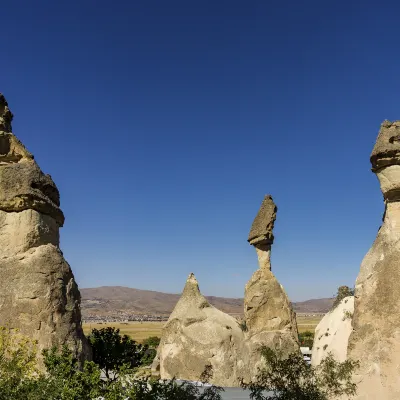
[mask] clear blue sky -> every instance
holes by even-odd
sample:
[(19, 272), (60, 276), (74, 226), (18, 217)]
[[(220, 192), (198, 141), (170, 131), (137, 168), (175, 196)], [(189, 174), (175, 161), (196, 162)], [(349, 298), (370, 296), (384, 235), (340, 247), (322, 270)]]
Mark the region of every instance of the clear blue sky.
[(400, 91), (399, 2), (378, 1), (164, 1), (10, 1), (2, 3), (0, 89), (6, 96), (15, 115), (14, 132), (34, 154), (44, 172), (50, 173), (60, 189), (66, 223), (61, 232), (61, 246), (80, 286), (119, 285), (179, 293), (189, 272), (195, 273), (205, 294), (240, 297), (257, 264), (255, 252), (245, 239), (264, 194), (271, 193), (279, 208), (272, 256), (273, 270), (292, 300), (332, 296), (339, 284), (353, 285), (362, 259), (373, 242), (381, 221), (383, 204), (376, 177), (370, 172), (369, 157), (381, 122), (385, 119), (400, 119), (399, 96)]

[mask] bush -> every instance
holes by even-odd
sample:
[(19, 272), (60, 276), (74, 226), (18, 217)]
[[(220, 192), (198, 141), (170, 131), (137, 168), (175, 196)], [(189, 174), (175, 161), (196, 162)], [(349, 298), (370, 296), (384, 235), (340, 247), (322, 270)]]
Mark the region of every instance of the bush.
[[(284, 358), (280, 352), (265, 347), (261, 349), (261, 354), (265, 361), (265, 368), (259, 371), (256, 381), (249, 384), (242, 383), (242, 387), (250, 389), (251, 393), (251, 399), (260, 400), (326, 400), (344, 395), (351, 397), (356, 394), (356, 386), (352, 381), (352, 373), (359, 363), (350, 360), (340, 363), (334, 360), (333, 356), (329, 353), (318, 367), (313, 367), (305, 363), (301, 354), (296, 352)], [(270, 394), (265, 392), (270, 390)]]
[(299, 333), (298, 338), (299, 336), (299, 340), (300, 346), (312, 348), (313, 347), (314, 337), (314, 333), (309, 331), (304, 331), (306, 332)]
[(332, 309), (333, 310), (337, 307), (344, 298), (350, 296), (354, 296), (354, 292), (355, 292), (354, 288), (351, 288), (347, 286), (340, 286), (338, 289), (338, 291), (333, 304)]
[(151, 365), (153, 361), (156, 356), (157, 352), (154, 348), (148, 348), (144, 353), (143, 357), (141, 361), (142, 365), (146, 366)]
[[(132, 362), (122, 365), (118, 364), (115, 371), (119, 378), (106, 379), (101, 377), (101, 366), (87, 361), (80, 365), (77, 359), (67, 347), (60, 349), (53, 348), (43, 352), (44, 362), (47, 374), (40, 373), (37, 368), (36, 346), (34, 342), (4, 328), (0, 328), (0, 400), (88, 400), (93, 399), (116, 400), (221, 400), (220, 392), (224, 389), (216, 387), (208, 387), (203, 391), (189, 383), (179, 383), (175, 380), (161, 382), (148, 379), (134, 380), (131, 374)], [(121, 342), (127, 344), (122, 354), (131, 354), (133, 347), (130, 341), (118, 340), (119, 332), (109, 332), (102, 336), (104, 349), (120, 349)], [(135, 364), (138, 360), (134, 351)], [(211, 376), (208, 370), (206, 377)]]
[(160, 341), (160, 337), (155, 336), (151, 336), (144, 340), (143, 343), (144, 346), (148, 346), (150, 348), (157, 348), (159, 345)]
[(36, 353), (36, 342), (29, 339), (20, 334), (18, 330), (12, 330), (4, 327), (0, 327), (0, 400), (19, 397), (24, 390), (25, 392), (25, 386), (38, 375)]

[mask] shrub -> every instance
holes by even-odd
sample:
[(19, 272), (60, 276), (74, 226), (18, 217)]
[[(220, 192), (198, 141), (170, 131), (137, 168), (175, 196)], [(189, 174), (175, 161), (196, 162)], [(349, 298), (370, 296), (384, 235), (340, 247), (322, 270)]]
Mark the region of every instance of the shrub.
[(333, 310), (337, 307), (344, 298), (350, 296), (354, 296), (354, 292), (355, 292), (354, 288), (351, 288), (347, 286), (340, 286), (338, 289), (338, 291), (333, 304), (332, 309)]
[[(42, 375), (36, 368), (36, 348), (35, 343), (24, 337), (4, 328), (0, 328), (0, 400), (84, 400), (93, 399), (116, 400), (221, 400), (222, 388), (212, 386), (201, 390), (197, 387), (189, 383), (179, 383), (175, 380), (161, 382), (148, 379), (134, 380), (130, 373), (132, 364), (116, 365), (119, 379), (102, 379), (100, 366), (93, 362), (86, 361), (81, 366), (77, 359), (67, 347), (60, 349), (52, 348), (43, 352), (44, 362), (47, 373)], [(102, 335), (104, 348), (110, 350), (116, 347), (120, 352), (121, 341), (127, 347), (121, 354), (130, 354), (133, 348), (131, 342), (124, 340), (119, 341), (118, 336), (113, 331), (111, 335)], [(201, 378), (208, 379), (212, 376), (212, 369), (208, 368)]]
[(29, 339), (20, 334), (18, 330), (14, 330), (4, 327), (0, 327), (0, 399), (8, 399), (14, 396), (20, 396), (22, 392), (26, 391), (25, 386), (38, 375), (37, 364), (37, 355), (36, 342)]
[(304, 331), (306, 332), (299, 333), (299, 341), (301, 346), (312, 348), (313, 347), (314, 337), (314, 333), (309, 331)]
[(160, 341), (160, 337), (155, 336), (151, 336), (144, 340), (143, 343), (144, 346), (148, 346), (150, 348), (157, 348), (159, 345)]
[(284, 358), (280, 352), (265, 347), (261, 349), (261, 354), (265, 362), (265, 367), (259, 371), (256, 381), (249, 384), (242, 383), (242, 387), (250, 389), (252, 399), (259, 400), (326, 400), (344, 395), (351, 397), (356, 394), (356, 386), (351, 379), (354, 369), (358, 366), (358, 362), (348, 360), (342, 363), (336, 362), (330, 352), (318, 367), (313, 367), (305, 363), (301, 354), (297, 352), (291, 354)]

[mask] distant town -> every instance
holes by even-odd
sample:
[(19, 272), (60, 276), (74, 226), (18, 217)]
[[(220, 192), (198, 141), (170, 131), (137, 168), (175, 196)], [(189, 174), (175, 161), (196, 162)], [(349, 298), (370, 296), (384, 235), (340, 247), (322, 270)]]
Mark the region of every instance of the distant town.
[(111, 323), (116, 322), (120, 323), (137, 322), (149, 322), (153, 321), (155, 322), (168, 321), (168, 316), (163, 315), (141, 314), (135, 314), (123, 311), (117, 311), (111, 315), (107, 315), (89, 314), (82, 317), (82, 322), (87, 324), (90, 323)]

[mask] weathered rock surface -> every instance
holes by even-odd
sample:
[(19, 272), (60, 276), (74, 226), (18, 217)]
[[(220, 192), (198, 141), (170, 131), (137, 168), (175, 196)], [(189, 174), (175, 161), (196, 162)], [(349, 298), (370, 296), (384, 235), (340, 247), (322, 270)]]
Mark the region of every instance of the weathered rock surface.
[(249, 349), (249, 363), (251, 370), (251, 375), (254, 376), (260, 364), (258, 349), (261, 345), (281, 350), (284, 354), (299, 350), (296, 317), (285, 291), (271, 271), (270, 257), (272, 244), (274, 239), (272, 231), (276, 217), (277, 209), (272, 197), (268, 195), (264, 199), (251, 228), (248, 241), (255, 247), (259, 262), (259, 268), (253, 275), (245, 287), (244, 310), (247, 330), (246, 335), (246, 343)]
[(354, 310), (354, 296), (350, 296), (345, 298), (332, 310), (324, 316), (315, 329), (314, 344), (312, 350), (311, 364), (314, 366), (318, 366), (328, 353), (332, 353), (333, 357), (338, 361), (342, 362), (347, 359), (347, 350), (349, 337), (352, 331), (352, 318)]
[(52, 346), (67, 344), (81, 359), (89, 350), (81, 327), (80, 302), (80, 294), (70, 267), (64, 259), (59, 246), (59, 228), (64, 224), (64, 217), (60, 207), (59, 192), (50, 176), (43, 174), (31, 155), (22, 144), (11, 132), (12, 115), (4, 98), (0, 94), (0, 269), (1, 273), (0, 290), (0, 325), (20, 329), (22, 333), (38, 341), (38, 351)]
[(360, 361), (360, 368), (355, 379), (358, 384), (358, 400), (376, 400), (380, 399), (391, 400), (400, 399), (400, 267), (400, 190), (400, 170), (399, 161), (400, 147), (399, 143), (400, 121), (392, 123), (385, 120), (381, 127), (377, 141), (371, 156), (372, 169), (376, 173), (379, 180), (385, 203), (385, 211), (382, 225), (373, 245), (362, 262), (355, 289), (355, 307), (353, 321), (353, 331), (349, 339), (348, 357)]
[(255, 272), (246, 286), (245, 303), (245, 320), (241, 322), (211, 306), (201, 294), (196, 280), (193, 275), (189, 276), (183, 293), (163, 330), (162, 337), (156, 358), (153, 364), (153, 373), (159, 372), (163, 380), (174, 377), (197, 381), (207, 365), (212, 365), (213, 375), (211, 382), (224, 386), (239, 386), (241, 379), (248, 382), (255, 377), (262, 362), (259, 351), (260, 346), (267, 346), (287, 352), (299, 351), (296, 320), (289, 301), (282, 287), (271, 272), (270, 263), (270, 254), (273, 237), (272, 231), (276, 215), (276, 207), (270, 196), (266, 196), (259, 213), (256, 218), (249, 236), (249, 242), (254, 244), (258, 255), (260, 268)]
[(226, 386), (238, 386), (244, 373), (243, 350), (243, 333), (236, 319), (222, 312), (209, 304), (205, 297), (201, 295), (196, 278), (191, 273), (188, 278), (182, 295), (163, 330), (161, 342), (158, 351), (157, 357), (153, 364), (153, 371), (159, 369), (160, 374), (163, 379), (169, 379), (175, 377), (190, 380), (198, 380), (208, 364), (212, 366), (213, 376), (211, 382)]
[(269, 244), (273, 243), (274, 238), (273, 233), (274, 224), (276, 219), (277, 208), (273, 200), (271, 195), (267, 195), (264, 199), (251, 227), (250, 232), (248, 238), (248, 242), (253, 245), (260, 244)]

